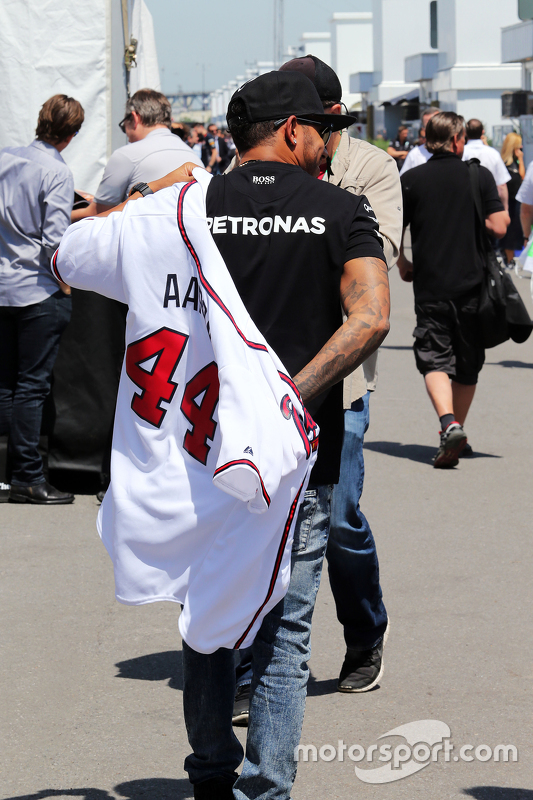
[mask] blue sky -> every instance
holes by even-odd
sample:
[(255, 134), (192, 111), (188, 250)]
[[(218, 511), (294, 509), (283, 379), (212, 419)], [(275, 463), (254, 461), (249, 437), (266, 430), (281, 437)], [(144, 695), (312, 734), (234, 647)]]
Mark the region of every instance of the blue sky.
[[(204, 85), (206, 90), (215, 90), (245, 71), (246, 61), (268, 61), (273, 59), (273, 0), (187, 0), (144, 0), (153, 17), (163, 91), (170, 94), (179, 88), (186, 91), (202, 89), (202, 65), (205, 65)], [(334, 2), (327, 0), (285, 0), (285, 45), (298, 43), (302, 32), (329, 31), (329, 21), (334, 11), (358, 11), (368, 7), (368, 0), (341, 0)]]

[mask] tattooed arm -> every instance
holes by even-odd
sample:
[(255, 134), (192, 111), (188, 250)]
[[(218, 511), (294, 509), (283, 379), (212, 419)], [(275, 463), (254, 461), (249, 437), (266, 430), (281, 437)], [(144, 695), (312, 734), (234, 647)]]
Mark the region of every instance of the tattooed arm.
[(389, 320), (390, 298), (387, 265), (379, 258), (358, 258), (349, 261), (345, 264), (340, 286), (341, 300), (347, 319), (309, 364), (302, 369), (294, 379), (306, 404), (348, 375), (379, 347), (389, 331)]

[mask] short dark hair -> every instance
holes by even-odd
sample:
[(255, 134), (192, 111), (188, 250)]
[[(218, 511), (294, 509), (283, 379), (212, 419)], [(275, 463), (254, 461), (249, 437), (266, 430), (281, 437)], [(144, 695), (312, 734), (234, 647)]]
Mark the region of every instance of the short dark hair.
[(235, 146), (241, 155), (256, 146), (274, 137), (275, 133), (275, 128), (274, 121), (270, 120), (252, 123), (246, 120), (246, 108), (244, 102), (239, 98), (230, 101), (228, 109), (228, 118), (231, 118), (231, 124), (229, 130), (232, 136)]
[(127, 100), (126, 105), (126, 117), (134, 111), (140, 116), (141, 122), (145, 127), (153, 127), (160, 124), (170, 127), (171, 123), (171, 106), (169, 101), (166, 96), (159, 92), (149, 89), (141, 89), (134, 93), (132, 97)]
[(469, 120), (466, 124), (466, 137), (470, 140), (480, 139), (483, 133), (483, 123), (478, 119), (474, 118)]
[(327, 109), (333, 107), (334, 105), (341, 104), (341, 99), (337, 99), (339, 100), (330, 100), (322, 101), (323, 107), (325, 109)]
[(428, 120), (426, 127), (426, 149), (433, 154), (450, 150), (454, 136), (460, 133), (464, 134), (465, 126), (464, 118), (453, 112), (440, 112)]
[(44, 103), (39, 113), (36, 131), (36, 138), (53, 145), (58, 144), (74, 134), (80, 129), (84, 119), (84, 111), (80, 103), (75, 99), (63, 94), (59, 94), (51, 97)]

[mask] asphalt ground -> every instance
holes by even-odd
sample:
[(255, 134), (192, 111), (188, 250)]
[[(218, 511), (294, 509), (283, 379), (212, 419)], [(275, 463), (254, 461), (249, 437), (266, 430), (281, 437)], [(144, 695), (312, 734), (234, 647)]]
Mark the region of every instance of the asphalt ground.
[[(392, 274), (392, 328), (380, 355), (378, 390), (371, 399), (371, 422), (366, 443), (366, 478), (362, 506), (373, 528), (380, 559), (383, 593), (392, 624), (385, 655), (386, 670), (378, 688), (366, 694), (344, 695), (334, 690), (345, 647), (325, 574), (314, 617), (310, 686), (302, 743), (316, 746), (317, 760), (300, 763), (293, 800), (324, 798), (383, 800), (440, 800), (470, 797), (479, 800), (533, 800), (532, 710), (533, 658), (531, 610), (533, 565), (531, 537), (533, 454), (530, 425), (533, 393), (533, 340), (522, 345), (508, 343), (489, 351), (466, 428), (475, 456), (449, 471), (434, 470), (430, 462), (438, 444), (438, 421), (430, 405), (411, 350), (414, 322), (411, 285), (402, 284), (395, 269)], [(182, 765), (188, 749), (182, 715), (180, 649), (176, 605), (161, 603), (133, 608), (115, 602), (111, 563), (95, 532), (96, 498), (79, 494), (72, 507), (0, 505), (1, 630), (1, 719), (0, 800), (80, 797), (89, 800), (177, 800), (193, 797)], [(380, 737), (399, 726), (431, 719), (438, 730), (448, 725), (453, 748), (447, 762), (442, 751), (417, 773), (404, 777), (405, 737)], [(388, 763), (365, 760), (368, 746), (389, 743), (398, 760), (393, 782), (374, 784), (361, 781), (353, 767), (371, 771)], [(518, 761), (479, 760), (499, 745), (514, 745)], [(325, 759), (339, 748), (339, 740), (363, 761)], [(516, 281), (530, 305), (529, 280)], [(467, 744), (474, 748), (464, 753), (475, 760), (466, 762), (458, 753)], [(427, 725), (414, 726), (421, 736)]]

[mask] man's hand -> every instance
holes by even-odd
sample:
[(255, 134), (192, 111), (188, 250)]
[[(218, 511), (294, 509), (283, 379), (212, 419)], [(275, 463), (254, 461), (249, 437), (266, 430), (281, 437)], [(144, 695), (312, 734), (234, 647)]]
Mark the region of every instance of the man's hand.
[[(177, 183), (186, 183), (194, 180), (192, 170), (200, 167), (192, 162), (186, 162), (182, 166), (168, 174), (162, 178), (151, 182), (148, 185), (154, 193), (162, 189), (167, 188)], [(110, 214), (116, 212), (121, 212), (128, 203), (144, 197), (140, 192), (136, 191), (122, 203), (113, 208), (108, 209), (102, 213), (98, 214), (99, 217), (106, 217)]]
[(152, 181), (148, 184), (154, 193), (161, 189), (170, 187), (176, 183), (182, 183), (194, 180), (192, 173), (193, 169), (200, 168), (198, 165), (192, 162), (187, 162), (162, 178), (155, 181)]
[(348, 375), (379, 347), (389, 330), (389, 321), (390, 299), (387, 266), (383, 260), (375, 258), (358, 258), (345, 263), (340, 288), (341, 300), (347, 320), (335, 333), (310, 363), (295, 376), (294, 381), (302, 396), (304, 403), (308, 403)]
[(405, 257), (402, 250), (398, 259), (397, 263), (401, 279), (406, 282), (413, 282), (413, 264), (408, 260)]

